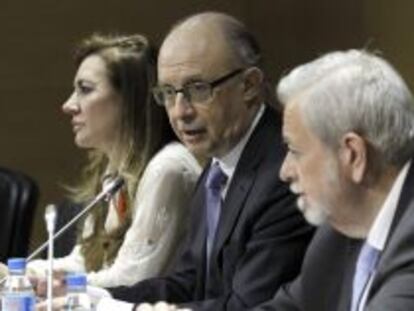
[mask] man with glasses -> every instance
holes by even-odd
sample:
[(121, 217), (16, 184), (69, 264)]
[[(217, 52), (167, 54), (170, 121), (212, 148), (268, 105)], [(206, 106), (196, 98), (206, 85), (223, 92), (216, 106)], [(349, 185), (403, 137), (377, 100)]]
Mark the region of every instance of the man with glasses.
[(217, 13), (203, 13), (188, 18), (174, 27), (164, 41), (160, 50), (158, 65), (159, 85), (153, 90), (157, 103), (165, 107), (172, 126), (179, 139), (199, 158), (211, 158), (199, 181), (192, 200), (192, 213), (190, 217), (189, 229), (183, 249), (170, 274), (164, 277), (150, 279), (129, 287), (110, 289), (114, 297), (134, 303), (164, 301), (181, 305), (196, 310), (241, 310), (254, 306), (271, 297), (281, 284), (293, 278), (299, 271), (303, 254), (313, 231), (306, 223), (295, 207), (295, 198), (286, 186), (277, 177), (285, 152), (280, 135), (281, 123), (280, 116), (265, 103), (265, 78), (261, 68), (261, 54), (256, 41), (240, 22), (229, 16)]

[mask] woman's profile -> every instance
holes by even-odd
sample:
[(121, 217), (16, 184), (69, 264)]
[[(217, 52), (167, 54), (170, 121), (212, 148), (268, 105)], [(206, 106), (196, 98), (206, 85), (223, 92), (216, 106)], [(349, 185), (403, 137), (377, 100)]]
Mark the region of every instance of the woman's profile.
[[(74, 80), (74, 91), (63, 105), (63, 112), (70, 116), (75, 145), (88, 151), (88, 162), (77, 185), (70, 188), (70, 198), (75, 202), (86, 203), (102, 190), (104, 184), (122, 176), (126, 184), (109, 202), (96, 207), (84, 220), (75, 246), (69, 255), (54, 260), (54, 269), (68, 272), (86, 272), (89, 284), (102, 287), (130, 285), (140, 280), (161, 274), (165, 269), (177, 246), (182, 235), (187, 211), (187, 203), (201, 169), (197, 161), (183, 145), (174, 141), (164, 110), (153, 102), (151, 91), (156, 82), (156, 56), (145, 37), (140, 35), (122, 36), (93, 35), (81, 42), (75, 54), (77, 70)], [(44, 276), (47, 264), (44, 260), (36, 260), (28, 264), (29, 273), (36, 276)]]

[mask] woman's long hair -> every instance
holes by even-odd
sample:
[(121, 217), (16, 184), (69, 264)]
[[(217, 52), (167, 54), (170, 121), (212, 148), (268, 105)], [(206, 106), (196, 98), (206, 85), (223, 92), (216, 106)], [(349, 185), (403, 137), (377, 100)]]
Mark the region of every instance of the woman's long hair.
[(97, 150), (88, 150), (88, 163), (83, 169), (79, 183), (74, 187), (69, 187), (70, 198), (76, 202), (86, 202), (92, 199), (101, 189), (104, 175), (108, 173), (118, 175), (124, 178), (126, 186), (126, 216), (124, 220), (116, 230), (110, 234), (105, 233), (104, 226), (108, 208), (107, 204), (94, 209), (92, 213), (94, 222), (92, 235), (86, 238), (81, 237), (77, 240), (81, 245), (87, 271), (95, 271), (101, 269), (104, 264), (110, 264), (115, 258), (125, 234), (131, 223), (131, 206), (133, 205), (138, 183), (146, 166), (150, 160), (159, 149), (175, 137), (167, 121), (165, 110), (154, 103), (151, 91), (157, 80), (156, 73), (156, 54), (146, 38), (140, 35), (133, 35), (127, 36), (95, 34), (81, 42), (75, 52), (75, 60), (77, 67), (89, 56), (98, 56), (104, 61), (108, 74), (108, 78), (115, 91), (121, 95), (122, 101), (119, 140), (115, 145), (117, 156), (109, 162), (108, 156)]

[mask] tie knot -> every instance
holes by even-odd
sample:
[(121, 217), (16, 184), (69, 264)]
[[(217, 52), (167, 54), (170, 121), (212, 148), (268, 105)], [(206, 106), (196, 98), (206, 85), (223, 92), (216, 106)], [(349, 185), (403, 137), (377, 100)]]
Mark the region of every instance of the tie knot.
[(216, 162), (210, 167), (206, 182), (206, 187), (210, 189), (219, 190), (220, 190), (222, 186), (226, 183), (227, 179), (227, 175), (224, 173), (220, 167), (220, 165)]

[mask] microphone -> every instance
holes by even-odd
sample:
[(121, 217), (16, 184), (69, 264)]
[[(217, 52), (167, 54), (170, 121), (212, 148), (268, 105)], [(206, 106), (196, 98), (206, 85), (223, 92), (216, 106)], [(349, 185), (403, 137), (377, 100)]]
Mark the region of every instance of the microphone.
[(46, 227), (48, 232), (48, 259), (47, 257), (48, 263), (47, 288), (47, 311), (52, 311), (52, 305), (53, 295), (52, 291), (53, 287), (53, 267), (54, 241), (53, 237), (55, 228), (56, 218), (56, 206), (52, 204), (46, 207), (45, 216)]
[[(98, 203), (103, 200), (108, 200), (123, 186), (124, 182), (123, 177), (117, 177), (112, 181), (103, 186), (103, 190), (85, 207), (74, 217), (65, 225), (58, 231), (52, 237), (53, 241), (55, 241), (81, 218), (87, 213)], [(34, 251), (27, 257), (27, 261), (31, 260), (37, 256), (49, 245), (49, 241), (46, 241)]]
[[(51, 240), (53, 244), (53, 242), (56, 240), (72, 226), (82, 217), (87, 213), (98, 203), (103, 200), (107, 201), (123, 186), (124, 182), (123, 177), (117, 177), (112, 181), (103, 186), (103, 190), (85, 207), (57, 232), (50, 237), (49, 240), (44, 243), (40, 246), (27, 257), (26, 261), (28, 262), (37, 256), (49, 246)], [(47, 209), (46, 212), (45, 217), (47, 224), (48, 230), (54, 228), (56, 215), (56, 211), (48, 213)], [(0, 285), (4, 283), (7, 278), (7, 276), (0, 279)], [(51, 224), (53, 219), (53, 225)], [(51, 209), (48, 210), (51, 211)]]
[(48, 232), (54, 232), (56, 217), (56, 206), (53, 204), (51, 204), (47, 206), (45, 210), (45, 216), (44, 214), (46, 226)]

